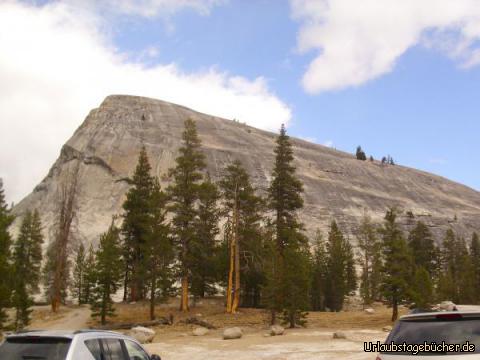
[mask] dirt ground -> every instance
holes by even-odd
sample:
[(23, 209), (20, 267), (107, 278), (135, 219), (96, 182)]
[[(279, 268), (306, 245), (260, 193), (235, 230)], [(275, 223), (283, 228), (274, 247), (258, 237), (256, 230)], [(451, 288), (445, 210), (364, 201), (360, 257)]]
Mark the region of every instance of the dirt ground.
[[(312, 312), (307, 315), (307, 328), (287, 329), (285, 335), (275, 337), (267, 336), (269, 325), (269, 316), (266, 311), (259, 309), (240, 309), (240, 313), (233, 315), (226, 314), (221, 302), (217, 299), (206, 299), (196, 303), (187, 314), (178, 311), (178, 305), (175, 301), (157, 307), (156, 316), (173, 317), (175, 324), (154, 327), (156, 334), (152, 344), (145, 345), (149, 352), (158, 354), (165, 360), (216, 360), (233, 358), (237, 360), (265, 359), (270, 360), (298, 360), (320, 359), (375, 360), (375, 354), (363, 352), (363, 341), (384, 341), (388, 334), (381, 329), (390, 324), (391, 310), (382, 305), (373, 306), (375, 313), (367, 314), (362, 309), (337, 313)], [(48, 306), (36, 306), (33, 313), (32, 329), (66, 329), (73, 330), (98, 325), (97, 320), (91, 319), (89, 307), (85, 306), (76, 306), (62, 307), (59, 313), (52, 314)], [(116, 304), (116, 317), (111, 321), (116, 323), (148, 321), (148, 303), (122, 304)], [(184, 323), (187, 317), (195, 317), (211, 324), (217, 328), (209, 332), (206, 336), (196, 337), (192, 335), (192, 330), (198, 326)], [(243, 338), (236, 340), (222, 340), (223, 328), (237, 326), (243, 330)], [(346, 339), (332, 339), (335, 331), (345, 332)], [(407, 312), (402, 308), (401, 313)]]

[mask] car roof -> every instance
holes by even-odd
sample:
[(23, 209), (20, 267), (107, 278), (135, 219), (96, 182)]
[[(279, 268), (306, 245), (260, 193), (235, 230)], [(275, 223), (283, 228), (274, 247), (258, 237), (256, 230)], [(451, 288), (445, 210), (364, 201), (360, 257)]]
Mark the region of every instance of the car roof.
[(429, 312), (410, 314), (402, 316), (399, 320), (404, 321), (426, 320), (430, 320), (437, 319), (439, 316), (447, 318), (450, 316), (452, 320), (456, 317), (467, 318), (480, 318), (480, 311), (450, 311), (448, 312)]
[(8, 338), (35, 337), (51, 337), (72, 339), (76, 336), (81, 335), (88, 335), (85, 337), (107, 336), (122, 337), (130, 339), (130, 337), (120, 333), (106, 330), (88, 329), (83, 330), (35, 330), (23, 331), (11, 334), (6, 337)]

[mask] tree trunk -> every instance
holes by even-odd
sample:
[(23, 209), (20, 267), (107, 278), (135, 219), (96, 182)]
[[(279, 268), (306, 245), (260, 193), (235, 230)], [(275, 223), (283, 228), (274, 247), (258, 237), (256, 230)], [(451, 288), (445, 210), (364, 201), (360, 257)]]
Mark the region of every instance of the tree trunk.
[(240, 299), (240, 254), (238, 238), (236, 236), (235, 243), (235, 282), (234, 297), (231, 312), (235, 314), (237, 310), (239, 305)]
[(189, 283), (187, 275), (183, 275), (181, 285), (182, 283), (182, 294), (180, 307), (180, 311), (187, 312), (189, 311), (188, 296), (188, 287)]
[(235, 252), (234, 247), (235, 247), (233, 239), (230, 243), (230, 264), (228, 277), (227, 296), (227, 300), (226, 309), (227, 313), (231, 313), (232, 311), (232, 297), (233, 283), (234, 261), (234, 256)]
[(150, 320), (155, 320), (155, 287), (156, 281), (155, 276), (152, 280), (151, 284), (150, 295)]
[(392, 306), (393, 310), (392, 315), (392, 322), (395, 322), (398, 318), (398, 302), (395, 296), (393, 299)]
[(271, 325), (275, 325), (276, 321), (276, 311), (273, 309), (271, 309), (271, 319), (270, 321)]

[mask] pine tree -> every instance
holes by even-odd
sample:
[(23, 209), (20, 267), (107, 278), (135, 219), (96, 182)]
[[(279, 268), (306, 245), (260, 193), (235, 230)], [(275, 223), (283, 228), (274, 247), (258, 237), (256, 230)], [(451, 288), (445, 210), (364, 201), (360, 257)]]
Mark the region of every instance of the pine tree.
[(201, 172), (205, 167), (204, 156), (200, 150), (201, 142), (198, 136), (194, 120), (189, 119), (184, 122), (185, 128), (182, 134), (183, 145), (179, 150), (180, 154), (176, 159), (176, 167), (170, 170), (169, 176), (173, 179), (173, 183), (167, 190), (171, 203), (170, 210), (173, 214), (172, 227), (176, 247), (178, 255), (178, 273), (181, 280), (182, 294), (181, 299), (180, 310), (185, 311), (189, 310), (188, 298), (191, 276), (191, 247), (196, 235), (196, 219), (198, 212), (196, 205), (199, 197), (199, 184), (203, 177)]
[(92, 244), (90, 244), (88, 251), (85, 258), (84, 273), (82, 288), (81, 292), (82, 294), (82, 304), (90, 304), (92, 299), (91, 298), (95, 284), (96, 279), (95, 278), (96, 274), (95, 273), (95, 263), (96, 265), (95, 251)]
[[(305, 282), (304, 277), (309, 274), (303, 270), (292, 274), (285, 272), (293, 266), (290, 262), (302, 257), (303, 249), (308, 241), (303, 234), (303, 224), (297, 219), (297, 211), (303, 207), (303, 200), (301, 195), (304, 187), (295, 174), (295, 168), (292, 163), (294, 159), (292, 146), (283, 124), (276, 141), (277, 145), (274, 151), (275, 155), (275, 162), (272, 174), (272, 181), (268, 190), (269, 198), (269, 206), (275, 217), (273, 224), (275, 231), (275, 263), (277, 267), (274, 272), (275, 277), (270, 283), (273, 302), (269, 304), (272, 311), (272, 322), (276, 321), (274, 312), (288, 310), (287, 319), (291, 326), (295, 326), (296, 313), (306, 310), (303, 306), (310, 295), (305, 291), (296, 292), (298, 285)], [(296, 310), (294, 306), (299, 306)]]
[(75, 261), (74, 266), (73, 272), (72, 287), (72, 296), (76, 299), (79, 305), (83, 304), (84, 297), (85, 297), (83, 293), (86, 268), (85, 267), (86, 255), (85, 246), (81, 242), (76, 251)]
[(111, 297), (117, 290), (121, 283), (123, 266), (122, 261), (122, 250), (120, 242), (120, 230), (116, 227), (113, 222), (107, 232), (101, 235), (98, 249), (95, 255), (96, 259), (95, 270), (96, 277), (95, 286), (93, 290), (91, 305), (92, 313), (92, 317), (99, 317), (102, 325), (106, 324), (107, 317), (114, 317), (114, 309)]
[(227, 312), (235, 312), (240, 303), (245, 306), (259, 306), (261, 288), (265, 280), (263, 269), (264, 248), (261, 225), (263, 217), (263, 200), (256, 195), (248, 174), (240, 162), (236, 160), (225, 169), (225, 173), (219, 184), (222, 193), (223, 207), (227, 220), (226, 240), (230, 255), (229, 277), (227, 287)]
[(470, 246), (470, 254), (474, 279), (475, 302), (477, 305), (480, 301), (480, 240), (478, 235), (475, 231), (472, 235)]
[(422, 222), (418, 221), (415, 227), (411, 231), (408, 238), (408, 244), (413, 257), (413, 260), (416, 266), (425, 269), (428, 273), (430, 277), (434, 276), (438, 267), (438, 252), (432, 235), (428, 227)]
[(6, 204), (2, 180), (0, 178), (0, 273), (5, 281), (0, 281), (0, 329), (2, 329), (7, 318), (5, 310), (10, 304), (11, 292), (11, 283), (6, 279), (11, 279), (12, 269), (9, 261), (11, 254), (12, 241), (8, 229), (13, 222), (14, 218)]
[(123, 218), (122, 231), (124, 240), (123, 245), (123, 254), (128, 271), (125, 271), (125, 277), (128, 277), (128, 281), (124, 281), (130, 290), (130, 297), (131, 301), (136, 301), (145, 298), (145, 287), (146, 263), (145, 259), (146, 247), (151, 228), (152, 208), (151, 210), (152, 203), (151, 199), (154, 186), (155, 180), (150, 174), (151, 168), (146, 150), (142, 145), (134, 174), (130, 182), (132, 186), (127, 193), (125, 202), (123, 204), (124, 213)]
[(362, 270), (360, 290), (360, 294), (363, 300), (364, 304), (370, 304), (379, 298), (379, 290), (381, 279), (382, 268), (381, 249), (381, 244), (377, 236), (377, 232), (373, 223), (368, 215), (365, 215), (362, 220), (357, 234), (358, 246), (359, 247), (360, 263)]
[(353, 264), (354, 266), (353, 252), (350, 243), (345, 239), (336, 222), (332, 221), (330, 228), (328, 240), (326, 245), (327, 259), (326, 303), (326, 306), (332, 311), (341, 311), (344, 303), (345, 297), (356, 288), (356, 282)]
[(13, 288), (13, 305), (16, 309), (15, 314), (15, 331), (27, 327), (30, 322), (30, 308), (33, 303), (32, 295), (38, 292), (38, 287), (40, 268), (42, 257), (42, 249), (43, 239), (41, 223), (38, 211), (33, 212), (27, 211), (23, 218), (19, 235), (14, 245), (13, 258), (13, 265), (15, 282)]
[(382, 290), (383, 295), (393, 309), (392, 316), (392, 321), (396, 321), (398, 317), (398, 306), (404, 301), (411, 297), (411, 289), (410, 285), (413, 274), (412, 272), (413, 264), (408, 246), (396, 221), (397, 215), (396, 209), (389, 209), (386, 214), (384, 224), (380, 231), (382, 238), (382, 244), (384, 263), (383, 271)]
[(425, 268), (421, 266), (417, 266), (415, 272), (413, 280), (412, 298), (415, 303), (416, 307), (420, 309), (429, 309), (432, 303), (433, 297), (433, 286), (431, 276)]
[(173, 245), (170, 235), (170, 228), (166, 221), (166, 195), (161, 189), (157, 179), (155, 181), (151, 199), (153, 212), (150, 233), (146, 245), (146, 277), (149, 289), (150, 305), (150, 319), (155, 320), (155, 305), (157, 301), (165, 301), (171, 293), (172, 284), (173, 282), (171, 265), (174, 259)]
[(311, 308), (315, 311), (325, 311), (326, 309), (327, 276), (327, 260), (326, 245), (321, 233), (318, 229), (315, 236), (313, 259), (312, 260), (312, 269), (311, 273), (312, 277), (311, 294)]
[(367, 157), (365, 153), (362, 149), (361, 146), (358, 146), (356, 150), (356, 159), (359, 160), (363, 161), (367, 160)]
[(192, 241), (191, 247), (192, 261), (192, 267), (191, 290), (194, 297), (203, 297), (208, 294), (212, 294), (216, 291), (214, 285), (216, 278), (215, 270), (216, 238), (219, 233), (218, 223), (220, 218), (220, 211), (218, 205), (220, 195), (217, 187), (208, 176), (205, 181), (199, 187), (198, 214), (195, 222), (196, 232), (196, 236)]

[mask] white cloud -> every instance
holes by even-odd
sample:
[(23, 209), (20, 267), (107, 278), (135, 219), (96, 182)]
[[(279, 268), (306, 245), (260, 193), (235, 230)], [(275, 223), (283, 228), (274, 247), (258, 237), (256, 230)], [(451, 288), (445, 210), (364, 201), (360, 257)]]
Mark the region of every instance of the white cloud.
[(270, 91), (265, 80), (261, 77), (251, 80), (219, 71), (214, 68), (199, 73), (186, 73), (173, 64), (146, 66), (117, 51), (103, 32), (104, 26), (102, 19), (87, 11), (80, 11), (70, 3), (56, 2), (40, 7), (14, 1), (0, 2), (0, 175), (4, 180), (8, 199), (18, 201), (32, 189), (45, 175), (58, 154), (61, 146), (81, 123), (90, 109), (97, 107), (108, 94), (131, 94), (157, 98), (182, 104), (200, 111), (231, 119), (235, 118), (265, 129), (277, 130), (281, 123), (288, 123), (291, 117), (291, 110)]
[(313, 50), (319, 52), (307, 69), (302, 81), (304, 89), (309, 93), (336, 90), (359, 85), (385, 74), (393, 69), (398, 58), (414, 45), (434, 46), (459, 62), (461, 67), (470, 67), (480, 63), (480, 50), (477, 43), (480, 39), (480, 1), (476, 0), (364, 0), (360, 1), (350, 0), (291, 0), (292, 17), (302, 22), (298, 37), (298, 50), (303, 53)]
[(137, 15), (145, 17), (153, 17), (159, 15), (169, 15), (185, 9), (191, 9), (203, 15), (208, 15), (213, 7), (221, 4), (225, 2), (225, 0), (102, 0), (100, 1), (96, 1), (97, 5), (102, 4), (111, 11), (129, 15)]

